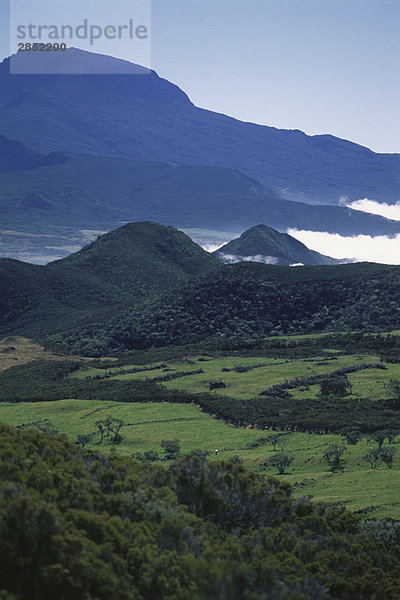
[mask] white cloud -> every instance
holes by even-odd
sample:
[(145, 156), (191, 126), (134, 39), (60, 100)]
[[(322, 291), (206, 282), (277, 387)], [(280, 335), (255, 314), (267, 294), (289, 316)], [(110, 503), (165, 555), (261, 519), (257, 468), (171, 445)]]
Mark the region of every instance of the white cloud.
[(227, 243), (224, 241), (225, 242), (213, 243), (208, 243), (202, 242), (204, 243), (197, 242), (200, 246), (201, 248), (210, 253), (211, 253), (217, 250)]
[(247, 261), (258, 262), (266, 264), (278, 264), (278, 258), (273, 256), (265, 256), (260, 254), (251, 256), (245, 256), (229, 254), (220, 253), (220, 258), (226, 263), (232, 264), (237, 263), (243, 261)]
[(382, 203), (371, 200), (367, 198), (360, 199), (349, 203), (346, 198), (341, 198), (339, 202), (343, 205), (355, 210), (366, 212), (382, 216), (392, 220), (400, 221), (400, 201), (393, 205), (390, 205), (386, 203)]
[(365, 261), (389, 264), (400, 264), (400, 233), (392, 237), (388, 236), (379, 236), (359, 235), (350, 237), (324, 232), (318, 232), (292, 229), (288, 229), (287, 233), (300, 241), (311, 249), (334, 258), (343, 259), (347, 258), (357, 261)]

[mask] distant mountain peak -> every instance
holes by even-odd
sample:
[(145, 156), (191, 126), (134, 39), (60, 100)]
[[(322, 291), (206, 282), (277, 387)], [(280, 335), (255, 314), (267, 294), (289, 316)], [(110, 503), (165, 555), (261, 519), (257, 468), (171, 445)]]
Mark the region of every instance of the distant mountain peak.
[[(179, 184), (173, 186), (172, 177), (150, 181), (146, 176), (146, 166), (135, 171), (143, 173), (142, 182), (138, 187), (133, 180), (127, 181), (131, 166), (90, 162), (84, 174), (81, 165), (84, 159), (69, 160), (68, 173), (38, 173), (38, 177), (61, 178), (63, 182), (80, 180), (79, 188), (93, 199), (102, 197), (111, 177), (114, 185), (103, 203), (90, 212), (96, 222), (95, 228), (111, 228), (121, 221), (149, 218), (181, 226), (219, 228), (223, 222), (232, 231), (241, 230), (258, 221), (269, 223), (280, 231), (290, 227), (350, 235), (359, 233), (372, 234), (399, 232), (400, 223), (338, 207), (340, 197), (346, 196), (349, 202), (366, 197), (391, 204), (398, 200), (400, 185), (400, 155), (380, 155), (358, 145), (329, 135), (310, 136), (298, 130), (290, 131), (239, 121), (225, 115), (196, 107), (179, 87), (160, 77), (152, 70), (149, 75), (125, 73), (131, 63), (117, 58), (71, 48), (65, 52), (49, 53), (45, 60), (83, 65), (88, 73), (79, 75), (9, 75), (9, 58), (0, 65), (0, 129), (3, 134), (42, 154), (60, 152), (113, 159), (167, 164), (181, 170), (189, 164), (184, 192)], [(227, 169), (224, 178), (239, 181), (240, 190), (229, 194), (214, 184), (214, 175), (219, 181), (221, 172), (216, 170)], [(108, 218), (118, 203), (117, 197), (123, 197), (123, 212), (117, 208), (115, 221)], [(15, 59), (31, 61), (37, 53), (28, 53)], [(105, 182), (93, 191), (85, 189), (88, 179), (92, 188), (96, 186), (95, 180)], [(4, 196), (14, 210), (15, 202), (6, 189)], [(111, 65), (114, 74), (104, 74), (104, 68)], [(241, 185), (244, 174), (249, 178), (247, 186)], [(17, 199), (32, 191), (24, 189)], [(214, 173), (204, 173), (205, 168), (214, 169)], [(201, 187), (193, 180), (204, 180)], [(120, 175), (126, 167), (127, 174)]]
[(259, 224), (250, 228), (242, 233), (240, 237), (226, 244), (213, 253), (216, 256), (225, 263), (233, 263), (245, 261), (256, 262), (286, 266), (303, 265), (324, 265), (335, 264), (347, 261), (340, 261), (311, 250), (293, 237), (288, 234), (279, 232), (263, 224)]
[[(129, 104), (130, 96), (150, 101), (191, 103), (187, 95), (176, 85), (161, 77), (153, 70), (124, 59), (83, 50), (72, 47), (64, 51), (40, 53), (40, 60), (37, 59), (37, 53), (23, 52), (15, 54), (3, 60), (0, 64), (0, 108), (15, 108), (14, 104), (8, 105), (10, 101), (20, 100), (21, 96), (43, 87), (56, 86), (63, 86), (63, 95), (82, 93), (87, 96), (88, 89), (93, 87), (125, 99)], [(12, 69), (16, 74), (10, 74), (11, 61), (13, 61)], [(58, 150), (63, 149), (58, 147), (50, 150)]]
[(38, 54), (30, 52), (19, 52), (12, 55), (7, 61), (12, 61), (15, 70), (26, 69), (25, 74), (87, 74), (102, 75), (106, 74), (143, 75), (154, 75), (158, 77), (155, 71), (124, 59), (98, 53), (86, 51), (75, 47), (70, 47), (63, 51), (53, 52), (45, 52)]

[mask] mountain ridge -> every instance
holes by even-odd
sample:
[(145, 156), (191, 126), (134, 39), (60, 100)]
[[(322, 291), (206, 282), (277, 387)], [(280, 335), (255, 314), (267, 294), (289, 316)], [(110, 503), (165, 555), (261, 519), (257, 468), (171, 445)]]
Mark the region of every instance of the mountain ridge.
[[(4, 134), (42, 153), (63, 150), (69, 152), (202, 166), (214, 166), (238, 169), (287, 199), (312, 203), (338, 205), (340, 197), (346, 196), (350, 201), (365, 197), (391, 203), (397, 202), (400, 184), (400, 155), (381, 155), (354, 143), (328, 135), (311, 137), (297, 130), (290, 131), (237, 121), (231, 117), (195, 107), (183, 91), (155, 75), (63, 75), (9, 76), (9, 58), (0, 65), (0, 125)], [(63, 53), (66, 61), (71, 50)]]
[[(43, 232), (52, 227), (88, 228), (106, 230), (116, 228), (123, 221), (151, 220), (180, 227), (224, 228), (239, 233), (260, 221), (275, 229), (285, 231), (288, 226), (300, 229), (320, 230), (347, 235), (363, 233), (373, 235), (399, 233), (400, 223), (380, 216), (337, 206), (306, 205), (284, 199), (264, 185), (235, 169), (222, 167), (175, 165), (153, 161), (139, 161), (131, 159), (78, 155), (65, 152), (54, 152), (47, 155), (35, 153), (35, 157), (43, 163), (27, 170), (17, 170), (28, 166), (23, 161), (10, 172), (0, 174), (0, 209), (4, 229)], [(2, 136), (8, 145), (20, 144)]]

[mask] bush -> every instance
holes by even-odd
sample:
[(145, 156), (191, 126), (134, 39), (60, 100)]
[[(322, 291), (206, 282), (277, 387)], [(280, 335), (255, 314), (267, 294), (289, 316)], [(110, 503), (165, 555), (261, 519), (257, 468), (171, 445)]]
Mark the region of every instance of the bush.
[(180, 446), (179, 441), (175, 439), (176, 440), (162, 440), (160, 445), (161, 445), (164, 450), (165, 454), (164, 458), (168, 460), (172, 460), (176, 458), (179, 454), (180, 450)]
[(331, 396), (338, 397), (342, 397), (350, 394), (351, 390), (351, 384), (346, 374), (335, 377), (329, 377), (321, 381), (320, 386), (320, 393), (322, 397), (327, 397)]
[(281, 475), (285, 473), (285, 469), (290, 466), (294, 462), (294, 458), (285, 454), (277, 454), (268, 459), (268, 465), (274, 467), (278, 468), (278, 473)]

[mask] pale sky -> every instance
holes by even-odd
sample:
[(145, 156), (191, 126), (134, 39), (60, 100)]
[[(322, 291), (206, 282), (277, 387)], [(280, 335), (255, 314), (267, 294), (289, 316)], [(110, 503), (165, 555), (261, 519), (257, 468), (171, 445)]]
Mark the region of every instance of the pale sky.
[[(400, 0), (154, 0), (151, 4), (152, 16), (151, 42), (152, 56), (151, 65), (160, 75), (179, 85), (196, 105), (233, 116), (239, 119), (287, 129), (299, 129), (309, 134), (329, 133), (359, 143), (379, 152), (400, 152)], [(52, 4), (60, 7), (60, 14), (78, 18), (91, 17), (90, 2), (52, 0)], [(115, 10), (115, 19), (131, 18), (132, 3), (127, 0), (96, 0), (96, 10)], [(96, 45), (95, 51), (121, 57), (136, 62), (129, 42), (117, 48), (108, 40)], [(8, 28), (8, 1), (0, 0), (1, 22), (1, 58), (9, 55)], [(31, 6), (40, 13), (39, 6), (49, 0), (36, 0)]]

